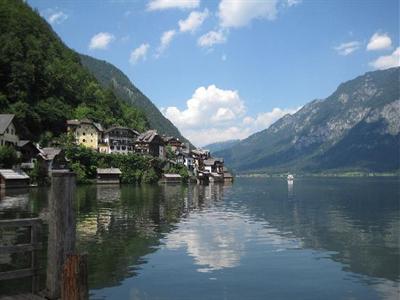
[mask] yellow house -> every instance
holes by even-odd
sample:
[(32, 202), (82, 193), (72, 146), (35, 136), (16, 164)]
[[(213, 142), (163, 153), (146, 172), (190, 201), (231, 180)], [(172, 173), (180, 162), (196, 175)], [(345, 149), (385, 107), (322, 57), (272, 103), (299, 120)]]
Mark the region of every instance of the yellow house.
[(68, 133), (72, 133), (74, 135), (76, 143), (93, 149), (97, 151), (99, 148), (99, 143), (101, 142), (103, 130), (101, 124), (92, 121), (88, 119), (76, 120), (68, 120), (67, 123)]
[(14, 115), (12, 114), (0, 114), (0, 146), (7, 145), (12, 146), (16, 146), (19, 140), (14, 123), (13, 124)]

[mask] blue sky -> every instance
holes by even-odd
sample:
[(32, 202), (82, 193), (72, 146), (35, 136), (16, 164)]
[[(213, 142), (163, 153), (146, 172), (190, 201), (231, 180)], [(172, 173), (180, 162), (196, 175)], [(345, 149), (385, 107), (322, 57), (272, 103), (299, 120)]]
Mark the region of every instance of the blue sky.
[(399, 65), (399, 0), (393, 0), (330, 0), (217, 0), (160, 0), (138, 1), (133, 0), (83, 1), (27, 0), (29, 4), (40, 11), (68, 46), (78, 51), (109, 62), (121, 69), (162, 111), (191, 141), (198, 145), (235, 138), (243, 138), (256, 131), (266, 128), (285, 113), (291, 113), (311, 100), (329, 96), (340, 83), (372, 70), (386, 68)]

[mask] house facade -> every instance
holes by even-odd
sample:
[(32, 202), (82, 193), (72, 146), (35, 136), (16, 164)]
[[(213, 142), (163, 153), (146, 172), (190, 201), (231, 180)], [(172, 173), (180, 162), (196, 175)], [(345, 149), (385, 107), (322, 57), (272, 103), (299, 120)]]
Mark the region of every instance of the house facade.
[(0, 146), (6, 146), (4, 145), (12, 146), (16, 147), (19, 140), (19, 138), (17, 134), (15, 125), (13, 121), (15, 116), (12, 114), (0, 114)]
[(145, 154), (147, 154), (164, 159), (166, 155), (165, 150), (165, 143), (162, 137), (158, 134), (156, 130), (150, 130), (146, 132), (141, 134), (140, 134), (136, 140), (135, 145), (135, 152)]
[(135, 142), (140, 133), (132, 129), (126, 127), (114, 126), (104, 131), (102, 141), (99, 147), (99, 151), (103, 153), (117, 153), (122, 154), (133, 153), (135, 150)]
[(101, 141), (103, 130), (102, 126), (98, 123), (96, 123), (91, 120), (87, 119), (77, 120), (67, 120), (67, 127), (68, 133), (73, 134), (76, 143), (95, 150), (99, 150), (99, 143)]

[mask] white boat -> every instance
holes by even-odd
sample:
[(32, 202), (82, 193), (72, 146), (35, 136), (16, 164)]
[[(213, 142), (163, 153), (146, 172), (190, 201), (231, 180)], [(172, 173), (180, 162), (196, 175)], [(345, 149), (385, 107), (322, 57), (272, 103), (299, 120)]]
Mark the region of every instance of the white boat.
[(295, 177), (291, 174), (290, 173), (287, 177), (288, 182), (293, 182), (294, 178)]

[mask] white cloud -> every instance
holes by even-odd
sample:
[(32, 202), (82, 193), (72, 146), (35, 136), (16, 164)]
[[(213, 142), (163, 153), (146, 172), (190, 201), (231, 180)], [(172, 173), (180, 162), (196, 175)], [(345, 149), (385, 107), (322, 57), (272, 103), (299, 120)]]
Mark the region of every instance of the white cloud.
[(370, 38), (370, 40), (367, 46), (367, 50), (370, 51), (379, 50), (390, 49), (392, 44), (391, 38), (389, 37), (387, 33), (382, 34), (376, 33)]
[(303, 1), (301, 0), (287, 0), (286, 2), (287, 6), (291, 7), (299, 4)]
[(172, 41), (176, 33), (176, 31), (174, 30), (170, 30), (163, 33), (160, 39), (160, 46), (158, 47), (156, 57), (159, 57), (168, 47)]
[(207, 17), (208, 17), (209, 13), (207, 9), (206, 8), (203, 12), (197, 11), (192, 11), (189, 15), (187, 19), (183, 20), (179, 20), (178, 25), (179, 23), (179, 30), (182, 32), (187, 32), (189, 31), (193, 33), (194, 32), (201, 26)]
[(113, 36), (112, 34), (105, 32), (100, 32), (92, 37), (89, 45), (89, 49), (93, 50), (96, 49), (107, 49), (110, 43), (115, 40), (114, 34)]
[(130, 61), (131, 64), (135, 64), (136, 63), (140, 60), (146, 60), (147, 53), (149, 49), (150, 45), (148, 43), (144, 43), (142, 44), (131, 52), (129, 61)]
[(66, 20), (68, 19), (68, 15), (61, 11), (58, 11), (53, 13), (47, 17), (48, 22), (53, 25), (54, 24), (60, 24)]
[(234, 27), (240, 27), (245, 26), (250, 23), (254, 19), (263, 19), (272, 20), (276, 18), (278, 10), (278, 0), (268, 0), (264, 1), (250, 0), (246, 1), (238, 0), (222, 0), (219, 5), (219, 9), (218, 14), (220, 21), (220, 25), (225, 28)]
[(182, 9), (193, 9), (198, 7), (200, 3), (200, 0), (152, 0), (147, 4), (147, 9), (151, 11), (158, 10), (162, 10), (175, 8)]
[(244, 101), (241, 98), (238, 91), (221, 89), (213, 85), (206, 87), (200, 87), (196, 89), (191, 98), (186, 101), (186, 108), (182, 110), (176, 107), (169, 107), (161, 110), (163, 114), (177, 126), (183, 134), (196, 145), (200, 146), (219, 141), (223, 141), (233, 139), (243, 139), (255, 132), (266, 128), (281, 117), (288, 113), (294, 113), (298, 109), (285, 109), (275, 108), (270, 112), (261, 113), (254, 117), (246, 115), (246, 109)]
[(334, 48), (340, 56), (341, 55), (346, 56), (352, 53), (360, 48), (360, 42), (356, 41), (350, 41), (352, 42), (343, 43), (338, 46)]
[(204, 47), (208, 48), (211, 47), (216, 44), (220, 44), (225, 43), (227, 39), (226, 34), (224, 31), (220, 30), (218, 31), (210, 31), (207, 33), (203, 35), (198, 38), (197, 42), (200, 47)]
[(391, 55), (383, 56), (380, 57), (370, 63), (370, 67), (371, 66), (376, 69), (381, 69), (379, 70), (387, 69), (393, 67), (399, 67), (400, 65), (400, 47), (398, 47)]

